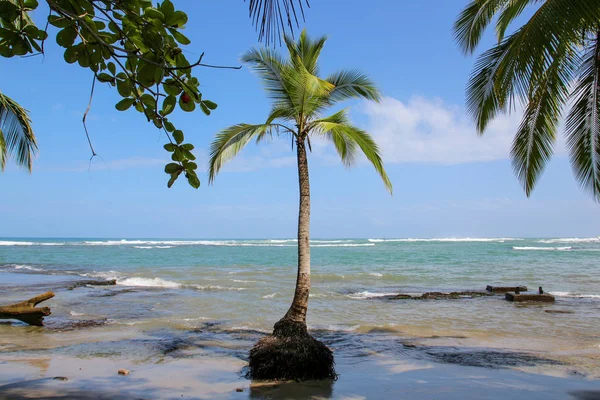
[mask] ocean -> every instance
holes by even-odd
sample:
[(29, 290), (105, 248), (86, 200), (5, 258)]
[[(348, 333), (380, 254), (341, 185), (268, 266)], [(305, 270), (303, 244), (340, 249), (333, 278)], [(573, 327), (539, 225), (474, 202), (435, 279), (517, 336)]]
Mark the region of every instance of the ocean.
[[(339, 358), (358, 359), (380, 355), (488, 368), (515, 368), (537, 373), (600, 378), (600, 240), (596, 238), (536, 238), (342, 239), (312, 239), (312, 285), (307, 322), (314, 335), (327, 343)], [(46, 328), (25, 327), (18, 322), (0, 323), (0, 356), (16, 358), (42, 354), (67, 354), (74, 357), (126, 357), (137, 362), (175, 357), (189, 357), (200, 340), (204, 350), (229, 354), (244, 360), (252, 343), (267, 332), (286, 311), (293, 295), (296, 271), (296, 244), (294, 239), (221, 240), (159, 239), (16, 239), (0, 238), (0, 304), (8, 304), (51, 290), (57, 295), (46, 303), (52, 307), (52, 315), (46, 318)], [(539, 286), (556, 297), (555, 304), (511, 303), (498, 296), (436, 300), (394, 300), (390, 297), (400, 293), (416, 295), (427, 292), (484, 291), (487, 285), (506, 286), (524, 285), (536, 292)], [(68, 290), (74, 282), (91, 279), (117, 279), (117, 286), (85, 286)]]

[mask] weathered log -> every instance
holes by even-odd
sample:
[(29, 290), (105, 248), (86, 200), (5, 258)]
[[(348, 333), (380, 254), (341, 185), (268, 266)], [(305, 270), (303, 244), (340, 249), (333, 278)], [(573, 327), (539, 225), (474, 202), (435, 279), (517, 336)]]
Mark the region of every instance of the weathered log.
[(525, 286), (521, 286), (503, 287), (497, 286), (487, 285), (486, 290), (490, 292), (498, 293), (515, 292), (525, 292), (529, 289)]
[(511, 293), (509, 292), (505, 294), (505, 299), (512, 302), (546, 302), (548, 303), (555, 302), (555, 298), (551, 295), (546, 293), (542, 294), (523, 294)]
[(69, 286), (68, 290), (72, 290), (79, 287), (92, 286), (111, 286), (116, 285), (116, 279), (111, 279), (113, 280), (88, 280), (78, 281), (73, 284)]
[(7, 306), (0, 307), (0, 319), (17, 319), (30, 325), (39, 326), (43, 326), (43, 318), (50, 315), (51, 311), (49, 307), (34, 307), (38, 304), (55, 296), (51, 291), (22, 302)]

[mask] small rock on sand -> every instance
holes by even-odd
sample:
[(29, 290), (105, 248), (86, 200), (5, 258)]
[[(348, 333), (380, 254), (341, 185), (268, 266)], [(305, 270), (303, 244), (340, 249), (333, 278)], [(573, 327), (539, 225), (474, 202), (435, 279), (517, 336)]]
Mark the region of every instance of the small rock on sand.
[(243, 392), (244, 391), (243, 388), (236, 388), (236, 392)]
[(126, 369), (120, 369), (118, 372), (119, 375), (129, 375), (130, 373), (130, 371)]
[(66, 381), (69, 379), (66, 377), (59, 376), (57, 377), (52, 378), (55, 380)]

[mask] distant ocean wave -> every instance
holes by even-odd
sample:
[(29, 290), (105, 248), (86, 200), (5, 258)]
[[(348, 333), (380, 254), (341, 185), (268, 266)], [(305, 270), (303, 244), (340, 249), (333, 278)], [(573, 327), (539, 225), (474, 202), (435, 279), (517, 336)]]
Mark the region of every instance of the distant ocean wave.
[(43, 242), (21, 241), (0, 241), (0, 246), (61, 246), (66, 244), (62, 242)]
[(157, 277), (153, 278), (135, 277), (131, 277), (117, 280), (117, 285), (132, 287), (159, 288), (174, 289), (190, 289), (211, 291), (230, 290), (237, 291), (246, 290), (246, 288), (232, 287), (225, 287), (218, 285), (209, 285), (187, 284), (171, 281)]
[(468, 237), (464, 238), (411, 238), (389, 239), (376, 239), (370, 238), (366, 240), (373, 243), (392, 242), (497, 242), (502, 243), (506, 241), (520, 241), (525, 239), (515, 238), (471, 238)]
[(556, 247), (547, 247), (529, 246), (525, 246), (521, 247), (517, 246), (513, 246), (513, 250), (530, 251), (568, 251), (572, 250), (572, 246)]
[(556, 243), (600, 243), (600, 238), (598, 237), (594, 237), (596, 238), (567, 238), (545, 239), (541, 239), (536, 242), (549, 244)]
[(550, 295), (551, 294), (558, 297), (577, 298), (585, 298), (600, 299), (600, 294), (582, 294), (567, 292), (563, 292), (558, 291), (554, 292), (550, 292)]

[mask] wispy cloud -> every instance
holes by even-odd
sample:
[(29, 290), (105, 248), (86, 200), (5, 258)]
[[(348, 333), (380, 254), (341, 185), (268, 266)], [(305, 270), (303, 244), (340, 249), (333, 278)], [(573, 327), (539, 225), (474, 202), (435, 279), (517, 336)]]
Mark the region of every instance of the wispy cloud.
[[(507, 115), (500, 115), (493, 120), (482, 137), (477, 134), (472, 122), (461, 107), (444, 103), (441, 99), (429, 99), (415, 95), (406, 102), (390, 97), (384, 98), (381, 103), (367, 103), (363, 111), (368, 117), (367, 129), (374, 136), (382, 151), (385, 163), (419, 162), (437, 164), (454, 164), (490, 161), (509, 158), (513, 138), (520, 123), (521, 113), (517, 112)], [(562, 152), (563, 145), (559, 143), (557, 147), (558, 152)]]

